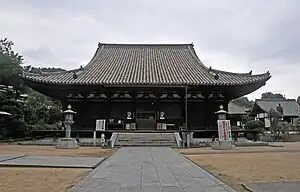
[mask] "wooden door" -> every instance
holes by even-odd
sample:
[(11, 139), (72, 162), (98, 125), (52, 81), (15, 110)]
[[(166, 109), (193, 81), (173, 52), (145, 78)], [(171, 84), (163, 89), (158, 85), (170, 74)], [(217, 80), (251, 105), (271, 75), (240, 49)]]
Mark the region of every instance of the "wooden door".
[(136, 117), (137, 129), (140, 130), (155, 130), (156, 128), (156, 113), (154, 112), (137, 112)]

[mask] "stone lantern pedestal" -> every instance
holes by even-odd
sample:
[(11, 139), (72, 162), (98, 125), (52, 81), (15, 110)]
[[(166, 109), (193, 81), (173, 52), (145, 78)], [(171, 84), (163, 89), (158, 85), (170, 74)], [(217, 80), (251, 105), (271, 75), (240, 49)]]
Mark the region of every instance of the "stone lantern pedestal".
[(75, 138), (63, 138), (61, 139), (60, 139), (56, 147), (56, 148), (61, 149), (74, 149), (79, 148), (78, 144)]
[(217, 139), (213, 142), (212, 147), (212, 149), (219, 150), (231, 150), (235, 149), (235, 146), (231, 144), (233, 143), (230, 141), (221, 141), (218, 139)]
[(74, 122), (73, 119), (73, 115), (77, 113), (71, 110), (71, 105), (68, 105), (68, 108), (65, 112), (64, 110), (65, 122), (64, 120), (65, 128), (65, 138), (60, 139), (56, 147), (56, 148), (63, 149), (75, 149), (79, 147), (77, 142), (75, 138), (71, 138), (71, 126)]
[(224, 110), (222, 104), (219, 111), (215, 112), (218, 116), (218, 122), (217, 120), (218, 130), (218, 134), (219, 138), (214, 141), (212, 145), (212, 149), (221, 150), (230, 150), (234, 149), (234, 145), (232, 145), (231, 129), (230, 122), (229, 120), (226, 120), (226, 115), (228, 112)]

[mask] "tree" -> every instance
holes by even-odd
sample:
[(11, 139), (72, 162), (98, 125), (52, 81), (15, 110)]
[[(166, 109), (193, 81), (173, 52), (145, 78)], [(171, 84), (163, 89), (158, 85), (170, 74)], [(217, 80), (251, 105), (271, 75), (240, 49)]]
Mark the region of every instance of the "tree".
[[(56, 126), (47, 125), (50, 124), (56, 124), (57, 122), (62, 120), (61, 107), (60, 102), (52, 100), (52, 99), (41, 94), (29, 88), (23, 86), (20, 76), (22, 69), (21, 65), (22, 63), (22, 56), (12, 50), (13, 42), (6, 39), (0, 39), (0, 110), (8, 112), (13, 115), (0, 120), (0, 138), (15, 138), (27, 136), (30, 134), (33, 128), (39, 126), (46, 129), (51, 129)], [(43, 68), (44, 70), (53, 72), (56, 71), (62, 71), (62, 69), (50, 68)], [(25, 93), (29, 96), (24, 98), (21, 93)], [(28, 70), (32, 67), (26, 67), (22, 70)], [(33, 68), (36, 70), (39, 68)]]
[(56, 101), (29, 88), (27, 94), (28, 92), (28, 97), (25, 103), (24, 104), (24, 108), (26, 109), (25, 114), (25, 119), (27, 123), (31, 122), (31, 124), (35, 124), (39, 122), (41, 122), (45, 124), (52, 124), (62, 120), (61, 105), (60, 101)]
[(268, 116), (270, 119), (270, 129), (271, 133), (275, 134), (279, 132), (278, 126), (279, 120), (280, 119), (282, 118), (282, 114), (280, 112), (276, 111), (275, 110), (271, 108), (268, 112)]
[(282, 94), (278, 93), (266, 92), (267, 93), (263, 93), (261, 97), (261, 99), (286, 99)]
[(294, 127), (295, 129), (299, 134), (300, 130), (300, 118), (297, 118), (295, 122), (295, 123)]
[(25, 130), (26, 128), (25, 123), (23, 119), (23, 115), (21, 102), (18, 101), (15, 97), (15, 90), (11, 88), (9, 89), (4, 89), (0, 97), (0, 110), (8, 112), (13, 115), (5, 118), (4, 119), (2, 118), (0, 122), (0, 134), (2, 138), (15, 137), (24, 137), (25, 135)]
[(254, 104), (254, 101), (249, 100), (247, 97), (242, 97), (232, 100), (232, 102), (240, 106), (243, 106), (247, 108), (252, 108)]
[(288, 132), (294, 129), (297, 128), (297, 125), (295, 126), (289, 123), (283, 121), (282, 119), (283, 115), (279, 112), (274, 110), (275, 109), (271, 109), (268, 111), (268, 115), (270, 119), (271, 124), (270, 129), (271, 133), (276, 137), (273, 139), (281, 139), (281, 134), (290, 133)]
[(300, 96), (298, 96), (297, 101), (298, 104), (300, 104)]
[(20, 87), (20, 83), (21, 81), (19, 77), (20, 74), (22, 69), (21, 66), (23, 59), (22, 61), (22, 56), (21, 56), (13, 51), (12, 47), (14, 44), (13, 42), (8, 40), (7, 38), (2, 38), (4, 39), (0, 39), (0, 84), (9, 85), (11, 85), (15, 87), (15, 88), (19, 88)]

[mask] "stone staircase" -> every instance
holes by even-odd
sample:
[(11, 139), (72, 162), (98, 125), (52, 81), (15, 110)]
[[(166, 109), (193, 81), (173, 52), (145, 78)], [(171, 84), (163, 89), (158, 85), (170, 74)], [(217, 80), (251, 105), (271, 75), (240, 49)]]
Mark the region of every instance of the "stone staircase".
[(175, 139), (174, 133), (118, 133), (116, 140), (114, 144), (114, 147), (137, 146), (160, 146), (173, 147), (177, 147), (176, 137)]

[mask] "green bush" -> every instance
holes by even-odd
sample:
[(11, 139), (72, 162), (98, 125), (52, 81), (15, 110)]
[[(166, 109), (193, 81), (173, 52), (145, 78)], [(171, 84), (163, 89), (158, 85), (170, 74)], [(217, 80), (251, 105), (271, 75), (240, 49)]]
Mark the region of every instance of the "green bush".
[(297, 118), (294, 125), (294, 130), (298, 132), (299, 134), (300, 130), (300, 118)]
[(39, 131), (52, 130), (56, 130), (60, 129), (60, 128), (59, 124), (48, 124), (38, 123), (40, 124), (33, 125), (32, 128), (33, 131)]
[(58, 130), (59, 128), (58, 129), (58, 124), (45, 124), (43, 125), (46, 130)]
[(278, 130), (279, 132), (284, 134), (285, 133), (291, 131), (295, 130), (294, 129), (294, 125), (290, 123), (284, 122), (279, 122), (278, 125)]
[(254, 133), (245, 133), (245, 138), (247, 138), (249, 140), (255, 140), (256, 137)]
[(13, 119), (9, 122), (9, 126), (7, 130), (7, 137), (18, 138), (20, 138), (25, 137), (26, 133), (26, 124), (23, 120), (17, 119)]
[(44, 126), (41, 124), (35, 124), (37, 125), (33, 125), (33, 131), (42, 131), (46, 130)]
[(264, 128), (264, 123), (262, 121), (258, 120), (249, 120), (251, 121), (247, 121), (244, 126), (246, 130), (263, 130)]

